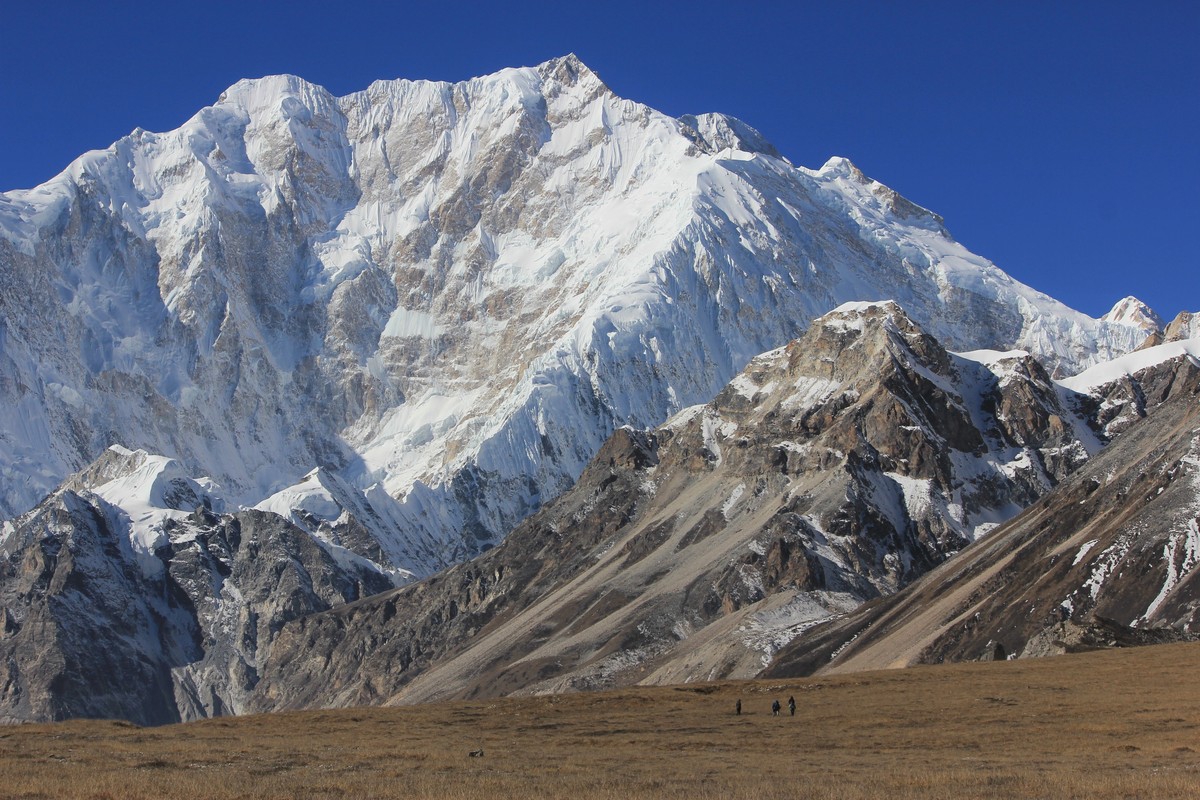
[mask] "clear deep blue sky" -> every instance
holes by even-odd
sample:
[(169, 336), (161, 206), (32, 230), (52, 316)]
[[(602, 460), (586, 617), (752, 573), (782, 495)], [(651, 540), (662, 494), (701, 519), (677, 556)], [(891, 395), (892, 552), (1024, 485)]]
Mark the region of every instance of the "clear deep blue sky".
[(1169, 320), (1180, 310), (1200, 311), (1200, 2), (1173, 2), (710, 2), (494, 3), (483, 9), (460, 3), (257, 2), (114, 2), (6, 3), (0, 17), (0, 190), (29, 187), (50, 178), (85, 150), (103, 148), (138, 126), (158, 132), (175, 128), (238, 79), (288, 71), (345, 95), (381, 78), (422, 78), (455, 81), (574, 52), (619, 94), (673, 115), (718, 111), (737, 116), (762, 131), (795, 164), (817, 168), (831, 155), (847, 156), (868, 174), (943, 216), (954, 237), (1019, 279), (1095, 317), (1128, 293), (1138, 296)]

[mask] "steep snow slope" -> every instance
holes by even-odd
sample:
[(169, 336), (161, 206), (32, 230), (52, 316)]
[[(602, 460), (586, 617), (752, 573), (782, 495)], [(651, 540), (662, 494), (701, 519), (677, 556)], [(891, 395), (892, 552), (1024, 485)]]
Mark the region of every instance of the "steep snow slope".
[(21, 512), (113, 444), (171, 457), (190, 475), (208, 475), (230, 502), (287, 512), (293, 500), (313, 515), (306, 528), (341, 513), (315, 499), (315, 479), (350, 517), (370, 507), (367, 528), (384, 563), (423, 575), (479, 551), (572, 482), (615, 427), (656, 425), (681, 408), (707, 400), (755, 355), (796, 337), (811, 319), (845, 301), (893, 298), (951, 350), (1021, 347), (1067, 373), (1136, 346), (1146, 334), (1135, 327), (1090, 319), (1018, 283), (950, 238), (939, 219), (835, 158), (817, 171), (792, 166), (747, 125), (717, 114), (674, 119), (616, 95), (572, 56), (459, 83), (383, 81), (341, 99), (292, 75), (241, 81), (174, 132), (135, 131), (106, 150), (88, 153), (44, 186), (0, 196), (0, 517)]

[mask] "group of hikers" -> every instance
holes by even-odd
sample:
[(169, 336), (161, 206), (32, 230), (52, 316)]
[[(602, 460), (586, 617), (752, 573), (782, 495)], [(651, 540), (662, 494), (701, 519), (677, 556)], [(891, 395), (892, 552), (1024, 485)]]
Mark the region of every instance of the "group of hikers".
[[(796, 708), (796, 702), (794, 696), (789, 696), (787, 703), (788, 710), (790, 716), (795, 716)], [(781, 702), (776, 698), (772, 703), (771, 707), (772, 715), (777, 717), (781, 712)], [(736, 701), (735, 710), (735, 715), (741, 715), (742, 711), (742, 703), (740, 698)]]

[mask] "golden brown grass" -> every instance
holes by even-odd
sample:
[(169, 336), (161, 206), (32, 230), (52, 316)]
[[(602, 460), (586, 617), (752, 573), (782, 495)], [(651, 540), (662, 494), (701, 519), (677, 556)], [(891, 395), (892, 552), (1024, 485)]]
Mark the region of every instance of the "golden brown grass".
[[(795, 681), (742, 682), (382, 709), (357, 709), (229, 718), (151, 729), (108, 721), (0, 728), (0, 796), (8, 798), (448, 798), (452, 800), (579, 797), (602, 798), (891, 798), (1192, 798), (1200, 795), (1200, 645), (1174, 645), (1034, 661), (948, 666)], [(797, 697), (797, 715), (787, 717), (787, 695)], [(785, 702), (783, 716), (771, 717), (770, 702)], [(732, 715), (737, 698), (743, 701), (743, 716)]]

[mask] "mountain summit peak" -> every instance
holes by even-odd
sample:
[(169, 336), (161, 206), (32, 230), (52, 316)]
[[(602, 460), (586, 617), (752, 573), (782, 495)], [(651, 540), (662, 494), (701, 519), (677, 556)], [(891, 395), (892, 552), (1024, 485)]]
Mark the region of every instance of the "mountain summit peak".
[(1133, 326), (1151, 332), (1161, 330), (1164, 324), (1161, 318), (1147, 305), (1135, 297), (1127, 296), (1115, 304), (1111, 310), (1100, 319), (1112, 323)]
[[(340, 97), (292, 75), (241, 81), (173, 132), (136, 135), (82, 157), (61, 180), (0, 198), (0, 519), (33, 510), (22, 524), (0, 525), (0, 551), (28, 545), (33, 570), (5, 561), (21, 579), (0, 583), (3, 608), (52, 586), (95, 586), (100, 613), (72, 615), (54, 641), (130, 654), (94, 671), (163, 698), (147, 722), (241, 709), (274, 633), (286, 623), (455, 564), (495, 545), (593, 470), (553, 538), (539, 516), (521, 530), (539, 548), (594, 512), (594, 543), (572, 538), (579, 565), (599, 555), (648, 566), (690, 547), (698, 569), (721, 562), (700, 600), (714, 620), (748, 604), (764, 578), (840, 593), (858, 562), (875, 570), (860, 598), (897, 586), (1049, 483), (1042, 470), (1073, 458), (1072, 424), (1034, 441), (1035, 421), (1066, 417), (1048, 380), (1034, 381), (1050, 405), (1032, 409), (1016, 394), (995, 424), (976, 429), (986, 410), (979, 388), (999, 381), (949, 352), (1024, 349), (1071, 373), (1146, 339), (1139, 328), (1096, 321), (1020, 284), (944, 234), (937, 220), (839, 158), (818, 173), (777, 158), (754, 129), (721, 114), (679, 119), (614, 95), (575, 55), (458, 82), (388, 80)], [(472, 573), (462, 596), (428, 608), (442, 624), (491, 624), (470, 609), (502, 583), (545, 565), (527, 549), (501, 570)], [(703, 479), (689, 496), (647, 480), (654, 453), (627, 434), (595, 462), (614, 430), (651, 427), (677, 419), (657, 470)], [(693, 496), (712, 500), (664, 540), (661, 527), (635, 534), (626, 526), (649, 491), (669, 502), (652, 515), (668, 520)], [(970, 469), (993, 477), (971, 499), (949, 468), (986, 450), (1006, 424), (1015, 432)], [(758, 526), (778, 508), (770, 527), (710, 558), (725, 522)], [(104, 556), (41, 559), (46, 533)], [(0, 679), (25, 618), (0, 616)], [(591, 492), (629, 463), (619, 512)], [(1004, 497), (979, 495), (1015, 478), (1023, 481)], [(0, 698), (20, 703), (42, 690), (25, 686)], [(84, 471), (80, 491), (56, 491), (66, 477)], [(933, 489), (954, 487), (936, 516)], [(56, 649), (43, 662), (84, 663)], [(117, 697), (103, 685), (88, 684), (89, 696)], [(847, 569), (821, 579), (832, 557)]]
[(831, 156), (818, 171), (820, 174), (832, 177), (844, 177), (865, 183), (868, 178), (848, 158), (841, 156)]
[(544, 80), (553, 80), (567, 86), (571, 86), (588, 82), (594, 82), (602, 86), (603, 82), (595, 72), (589, 67), (574, 53), (569, 53), (563, 56), (553, 58), (537, 66), (536, 70)]

